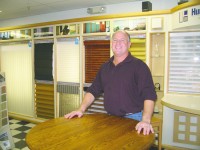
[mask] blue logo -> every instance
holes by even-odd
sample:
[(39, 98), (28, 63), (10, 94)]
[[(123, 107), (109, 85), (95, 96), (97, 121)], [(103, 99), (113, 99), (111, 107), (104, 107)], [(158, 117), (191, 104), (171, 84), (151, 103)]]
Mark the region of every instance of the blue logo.
[(186, 10), (184, 11), (179, 13), (179, 23), (186, 22), (188, 21), (188, 10)]

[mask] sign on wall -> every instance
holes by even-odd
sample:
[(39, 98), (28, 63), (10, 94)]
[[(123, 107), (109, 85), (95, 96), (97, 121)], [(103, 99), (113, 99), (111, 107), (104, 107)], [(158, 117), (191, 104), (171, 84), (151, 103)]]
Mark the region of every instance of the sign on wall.
[(176, 12), (173, 14), (172, 15), (172, 29), (187, 28), (193, 29), (197, 29), (198, 28), (199, 30), (200, 24), (200, 5), (196, 6), (194, 6), (180, 10)]

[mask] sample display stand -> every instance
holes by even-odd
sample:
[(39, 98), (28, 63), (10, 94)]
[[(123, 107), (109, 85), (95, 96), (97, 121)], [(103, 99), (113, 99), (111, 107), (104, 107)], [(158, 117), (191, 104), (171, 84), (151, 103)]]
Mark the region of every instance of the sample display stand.
[(14, 144), (11, 133), (9, 125), (8, 112), (7, 105), (6, 92), (6, 88), (5, 77), (4, 73), (0, 73), (0, 150), (10, 150), (14, 148)]

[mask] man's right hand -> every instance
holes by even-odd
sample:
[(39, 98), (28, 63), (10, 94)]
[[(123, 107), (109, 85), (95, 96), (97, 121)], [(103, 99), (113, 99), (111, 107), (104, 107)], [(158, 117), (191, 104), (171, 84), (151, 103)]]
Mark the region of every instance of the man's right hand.
[(70, 119), (76, 116), (79, 117), (79, 118), (83, 116), (83, 112), (79, 110), (75, 111), (72, 111), (72, 112), (65, 115), (64, 116), (65, 118)]

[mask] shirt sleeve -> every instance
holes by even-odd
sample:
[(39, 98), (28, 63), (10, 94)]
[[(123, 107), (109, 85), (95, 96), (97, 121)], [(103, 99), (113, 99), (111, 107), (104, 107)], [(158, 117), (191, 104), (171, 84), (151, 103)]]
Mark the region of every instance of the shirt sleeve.
[(87, 90), (87, 92), (91, 93), (95, 98), (102, 94), (103, 92), (103, 90), (101, 82), (101, 75), (102, 67), (101, 67), (96, 76), (92, 84)]
[(142, 96), (144, 100), (151, 100), (155, 101), (157, 98), (157, 96), (155, 90), (153, 81), (151, 72), (148, 66), (143, 62), (141, 62), (139, 66), (141, 67), (138, 68), (137, 77), (138, 87), (140, 95)]

